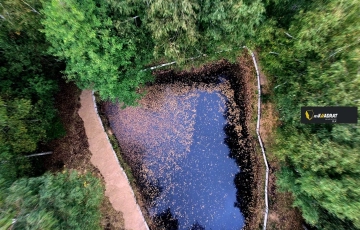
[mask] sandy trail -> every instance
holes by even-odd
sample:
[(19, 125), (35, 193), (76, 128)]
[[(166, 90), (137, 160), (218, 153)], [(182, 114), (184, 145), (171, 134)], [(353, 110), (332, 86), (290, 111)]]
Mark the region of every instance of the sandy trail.
[(108, 196), (111, 203), (114, 209), (122, 212), (125, 222), (125, 228), (128, 230), (147, 230), (149, 229), (146, 223), (138, 205), (136, 202), (132, 189), (124, 172), (119, 163), (105, 132), (97, 112), (92, 93), (90, 90), (83, 90), (80, 97), (81, 101), (81, 107), (78, 112), (84, 123), (85, 130), (89, 144), (89, 149), (92, 153), (91, 162), (100, 172), (104, 178), (106, 191), (104, 195)]

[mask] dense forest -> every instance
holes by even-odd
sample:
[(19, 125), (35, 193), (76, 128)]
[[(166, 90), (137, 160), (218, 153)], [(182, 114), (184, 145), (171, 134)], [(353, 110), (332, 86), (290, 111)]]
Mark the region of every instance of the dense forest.
[(360, 229), (360, 132), (358, 124), (318, 124), (306, 125), (300, 123), (300, 106), (360, 106), (359, 90), (360, 86), (360, 3), (356, 0), (322, 0), (318, 1), (298, 0), (241, 0), (237, 1), (201, 0), (164, 1), (160, 0), (104, 0), (0, 0), (0, 11), (0, 226), (26, 229), (35, 226), (44, 229), (79, 229), (92, 222), (91, 230), (99, 228), (100, 211), (98, 207), (103, 197), (103, 189), (98, 179), (90, 174), (81, 175), (75, 171), (39, 174), (34, 171), (35, 164), (25, 155), (39, 152), (49, 141), (66, 135), (54, 104), (54, 96), (58, 91), (60, 78), (73, 82), (81, 89), (89, 88), (97, 91), (103, 100), (120, 101), (126, 106), (136, 105), (137, 100), (142, 96), (139, 89), (146, 83), (153, 80), (149, 67), (158, 64), (176, 61), (174, 68), (179, 70), (201, 65), (224, 58), (234, 62), (243, 51), (244, 44), (257, 51), (262, 68), (274, 87), (270, 96), (277, 109), (281, 123), (276, 132), (272, 149), (283, 164), (278, 176), (278, 185), (282, 190), (291, 192), (294, 197), (294, 205), (300, 209), (304, 219), (310, 226), (319, 229)]
[(360, 30), (359, 15), (360, 5), (358, 1), (320, 1), (312, 2), (304, 1), (284, 3), (270, 3), (267, 8), (267, 19), (260, 28), (258, 46), (261, 51), (260, 59), (265, 70), (272, 78), (274, 83), (273, 96), (280, 115), (279, 119), (282, 123), (277, 132), (275, 149), (276, 153), (283, 163), (283, 169), (279, 174), (278, 183), (284, 190), (293, 192), (295, 199), (294, 205), (300, 208), (303, 216), (308, 223), (321, 229), (360, 229), (360, 219), (358, 214), (360, 210), (360, 179), (360, 132), (359, 125), (351, 124), (317, 124), (307, 125), (299, 123), (301, 106), (360, 106), (359, 90), (360, 86)]

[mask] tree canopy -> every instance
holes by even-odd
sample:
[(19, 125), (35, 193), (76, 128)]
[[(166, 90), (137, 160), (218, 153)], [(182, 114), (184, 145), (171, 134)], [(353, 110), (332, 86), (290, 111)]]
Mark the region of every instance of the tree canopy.
[(1, 164), (0, 171), (0, 177), (4, 177), (8, 181), (13, 181), (19, 177), (26, 175), (29, 171), (30, 165), (27, 159), (23, 158), (24, 155), (35, 152), (40, 144), (44, 144), (51, 139), (58, 137), (64, 132), (56, 132), (62, 130), (54, 104), (54, 96), (57, 91), (57, 73), (61, 67), (58, 63), (54, 62), (54, 58), (46, 54), (46, 50), (48, 46), (44, 35), (37, 30), (41, 27), (40, 20), (41, 16), (35, 8), (41, 7), (41, 3), (35, 0), (26, 2), (20, 1), (5, 0), (1, 4), (1, 14), (3, 17), (0, 23), (0, 83), (0, 150), (0, 160)]
[(50, 174), (46, 174), (40, 177), (27, 178), (19, 179), (8, 188), (5, 195), (0, 193), (0, 225), (8, 229), (11, 225), (13, 229), (100, 229), (100, 207), (103, 197), (104, 189), (98, 179), (90, 174), (81, 174), (74, 171), (64, 171), (55, 175)]
[(313, 2), (303, 1), (287, 2), (273, 2), (267, 6), (268, 19), (263, 25), (257, 41), (261, 48), (260, 59), (264, 68), (274, 83), (274, 99), (278, 108), (282, 124), (277, 132), (276, 143), (274, 149), (283, 164), (283, 170), (279, 174), (278, 184), (285, 190), (293, 192), (295, 199), (294, 205), (300, 208), (306, 221), (319, 229), (360, 229), (359, 215), (360, 207), (358, 202), (360, 181), (359, 167), (360, 163), (360, 137), (359, 124), (317, 124), (305, 125), (300, 123), (300, 106), (360, 106), (358, 90), (360, 86), (359, 58), (360, 46), (360, 28), (358, 18), (360, 7), (359, 1), (349, 1), (323, 1)]
[[(245, 2), (246, 1), (236, 2), (231, 1), (227, 3), (207, 1), (177, 1), (173, 2), (161, 1), (150, 1), (146, 4), (142, 1), (95, 1), (53, 0), (44, 2), (42, 12), (46, 17), (41, 21), (44, 26), (43, 32), (52, 46), (48, 52), (66, 62), (66, 69), (65, 74), (67, 79), (75, 81), (80, 88), (89, 88), (99, 92), (102, 99), (122, 102), (126, 105), (134, 105), (140, 96), (138, 88), (152, 79), (149, 71), (143, 71), (148, 64), (170, 61), (176, 61), (179, 67), (184, 67), (187, 60), (196, 57), (208, 57), (200, 63), (224, 56), (235, 58), (235, 54), (246, 39), (254, 36), (256, 25), (260, 24), (264, 8), (261, 1)], [(225, 49), (229, 51), (221, 54)]]
[(91, 0), (79, 2), (68, 0), (61, 1), (53, 0), (44, 3), (44, 8), (42, 11), (47, 17), (43, 20), (44, 32), (48, 41), (52, 44), (49, 53), (60, 58), (66, 62), (66, 68), (65, 73), (67, 78), (76, 82), (80, 88), (90, 88), (98, 92), (103, 99), (109, 99), (114, 101), (118, 98), (127, 105), (131, 105), (140, 97), (136, 91), (140, 84), (144, 84), (147, 79), (146, 73), (141, 71), (141, 58), (136, 58), (137, 52), (136, 42), (129, 36), (117, 36), (113, 22), (107, 14), (107, 9), (105, 3), (97, 3)]

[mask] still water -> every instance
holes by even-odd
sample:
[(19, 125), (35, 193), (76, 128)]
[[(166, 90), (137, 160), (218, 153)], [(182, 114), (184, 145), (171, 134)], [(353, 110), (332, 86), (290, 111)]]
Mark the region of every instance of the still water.
[[(244, 224), (244, 219), (238, 207), (233, 206), (236, 202), (236, 189), (234, 183), (234, 176), (240, 170), (233, 159), (229, 158), (229, 150), (224, 141), (225, 137), (224, 128), (226, 120), (223, 115), (225, 108), (225, 99), (218, 91), (190, 90), (185, 93), (173, 92), (170, 86), (161, 91), (161, 96), (148, 98), (142, 101), (140, 107), (121, 109), (116, 105), (110, 103), (107, 107), (107, 112), (111, 126), (124, 152), (131, 160), (133, 164), (141, 164), (140, 168), (146, 180), (158, 187), (161, 191), (154, 198), (151, 206), (147, 207), (152, 217), (158, 215), (167, 210), (171, 212), (172, 217), (177, 220), (179, 229), (221, 229), (232, 230), (241, 229)], [(197, 228), (194, 228), (196, 222)]]

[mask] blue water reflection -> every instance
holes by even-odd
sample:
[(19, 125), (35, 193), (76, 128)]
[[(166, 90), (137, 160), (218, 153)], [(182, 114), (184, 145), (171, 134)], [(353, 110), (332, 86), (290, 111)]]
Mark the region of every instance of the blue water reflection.
[[(116, 113), (108, 112), (111, 125), (121, 145), (126, 145), (127, 141), (132, 140), (144, 146), (145, 155), (142, 159), (144, 164), (148, 165), (147, 170), (152, 173), (149, 178), (157, 180), (162, 192), (154, 201), (154, 205), (150, 209), (150, 213), (154, 216), (169, 210), (178, 223), (179, 229), (189, 229), (196, 224), (206, 229), (227, 230), (238, 230), (244, 226), (244, 219), (239, 209), (234, 206), (236, 199), (236, 189), (233, 181), (236, 173), (240, 170), (233, 159), (229, 158), (229, 149), (224, 142), (225, 134), (223, 129), (226, 123), (223, 113), (225, 109), (225, 102), (221, 95), (216, 92), (197, 91), (195, 97), (189, 97), (175, 96), (178, 103), (186, 103), (186, 99), (191, 105), (187, 112), (176, 116), (169, 116), (157, 123), (148, 125), (143, 129), (154, 130), (163, 130), (158, 133), (166, 133), (167, 137), (158, 136), (163, 142), (150, 141), (137, 130), (141, 127), (141, 121), (125, 122), (118, 117), (126, 117), (126, 110)], [(192, 118), (192, 140), (189, 151), (185, 154), (185, 146), (176, 137), (179, 131), (173, 130), (178, 127), (172, 127), (171, 132), (167, 132), (160, 125), (165, 124), (167, 119), (176, 119), (174, 126), (183, 120), (190, 121), (184, 116)], [(146, 114), (153, 119), (161, 115), (149, 110)], [(139, 111), (133, 114), (142, 114), (144, 109), (138, 108)], [(170, 114), (177, 114), (175, 110)], [(130, 131), (134, 132), (128, 137)], [(155, 150), (159, 154), (153, 154)]]
[[(178, 219), (180, 229), (188, 229), (196, 222), (206, 229), (241, 229), (244, 224), (244, 220), (238, 208), (234, 207), (236, 200), (236, 190), (233, 182), (235, 174), (239, 172), (239, 168), (232, 159), (228, 157), (229, 151), (228, 147), (224, 144), (225, 134), (223, 130), (226, 121), (218, 107), (220, 105), (225, 106), (218, 93), (199, 92), (199, 97), (197, 101), (193, 142), (191, 146), (190, 153), (177, 164), (182, 170), (172, 174), (172, 170), (164, 171), (167, 175), (173, 174), (172, 182), (178, 185), (169, 192), (161, 195), (156, 201), (155, 209), (159, 212), (165, 211), (169, 207), (174, 217)], [(160, 186), (165, 188), (167, 180), (160, 180)], [(165, 175), (159, 175), (159, 178), (165, 178)]]

